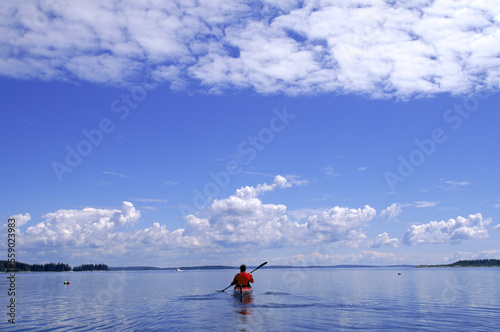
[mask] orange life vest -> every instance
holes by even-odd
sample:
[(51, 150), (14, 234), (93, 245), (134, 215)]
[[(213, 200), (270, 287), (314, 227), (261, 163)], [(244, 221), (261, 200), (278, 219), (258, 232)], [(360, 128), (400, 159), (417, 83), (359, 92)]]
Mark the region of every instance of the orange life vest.
[(233, 283), (235, 283), (237, 285), (250, 286), (250, 282), (254, 283), (254, 280), (251, 274), (246, 272), (239, 272), (234, 278)]

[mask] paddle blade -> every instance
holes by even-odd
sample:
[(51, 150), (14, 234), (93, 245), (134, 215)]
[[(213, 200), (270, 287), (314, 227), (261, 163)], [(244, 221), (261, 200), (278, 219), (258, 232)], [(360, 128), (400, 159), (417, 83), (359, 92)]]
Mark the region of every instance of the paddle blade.
[(256, 268), (249, 273), (252, 273), (262, 267), (268, 263), (269, 262), (265, 262), (263, 263)]

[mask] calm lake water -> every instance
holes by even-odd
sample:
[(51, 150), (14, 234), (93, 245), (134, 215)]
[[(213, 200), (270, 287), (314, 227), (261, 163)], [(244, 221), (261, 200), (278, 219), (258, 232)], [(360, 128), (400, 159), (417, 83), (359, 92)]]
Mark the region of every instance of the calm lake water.
[[(227, 287), (237, 270), (183, 271), (161, 271), (70, 273), (16, 273), (16, 326), (7, 322), (8, 281), (5, 274), (1, 274), (0, 286), (2, 311), (0, 330), (33, 331), (88, 331), (93, 330), (134, 331), (242, 331), (371, 330), (494, 331), (500, 329), (500, 268), (337, 268), (333, 269), (310, 269), (290, 270), (260, 269), (254, 273), (255, 282), (253, 295), (241, 299), (229, 290), (223, 293), (216, 291)], [(65, 280), (70, 281), (70, 285), (62, 285)]]

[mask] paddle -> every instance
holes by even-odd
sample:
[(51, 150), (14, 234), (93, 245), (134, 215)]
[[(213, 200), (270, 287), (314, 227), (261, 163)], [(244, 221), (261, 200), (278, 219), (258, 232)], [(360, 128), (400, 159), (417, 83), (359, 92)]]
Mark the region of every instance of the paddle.
[[(269, 262), (265, 262), (263, 263), (256, 268), (249, 273), (251, 274), (255, 271), (267, 264)], [(227, 289), (233, 285), (229, 285), (229, 286), (222, 290), (218, 291), (219, 292), (223, 292)]]

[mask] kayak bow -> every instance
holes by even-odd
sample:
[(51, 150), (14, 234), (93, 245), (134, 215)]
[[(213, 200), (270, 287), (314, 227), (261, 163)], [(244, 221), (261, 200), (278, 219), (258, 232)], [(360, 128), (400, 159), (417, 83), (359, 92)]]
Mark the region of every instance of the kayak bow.
[(235, 286), (234, 290), (234, 294), (244, 295), (251, 294), (253, 290), (252, 287), (241, 287)]
[(251, 287), (243, 287), (235, 286), (234, 291), (234, 295), (240, 297), (240, 299), (241, 299), (246, 296), (251, 295), (253, 290), (252, 289)]

